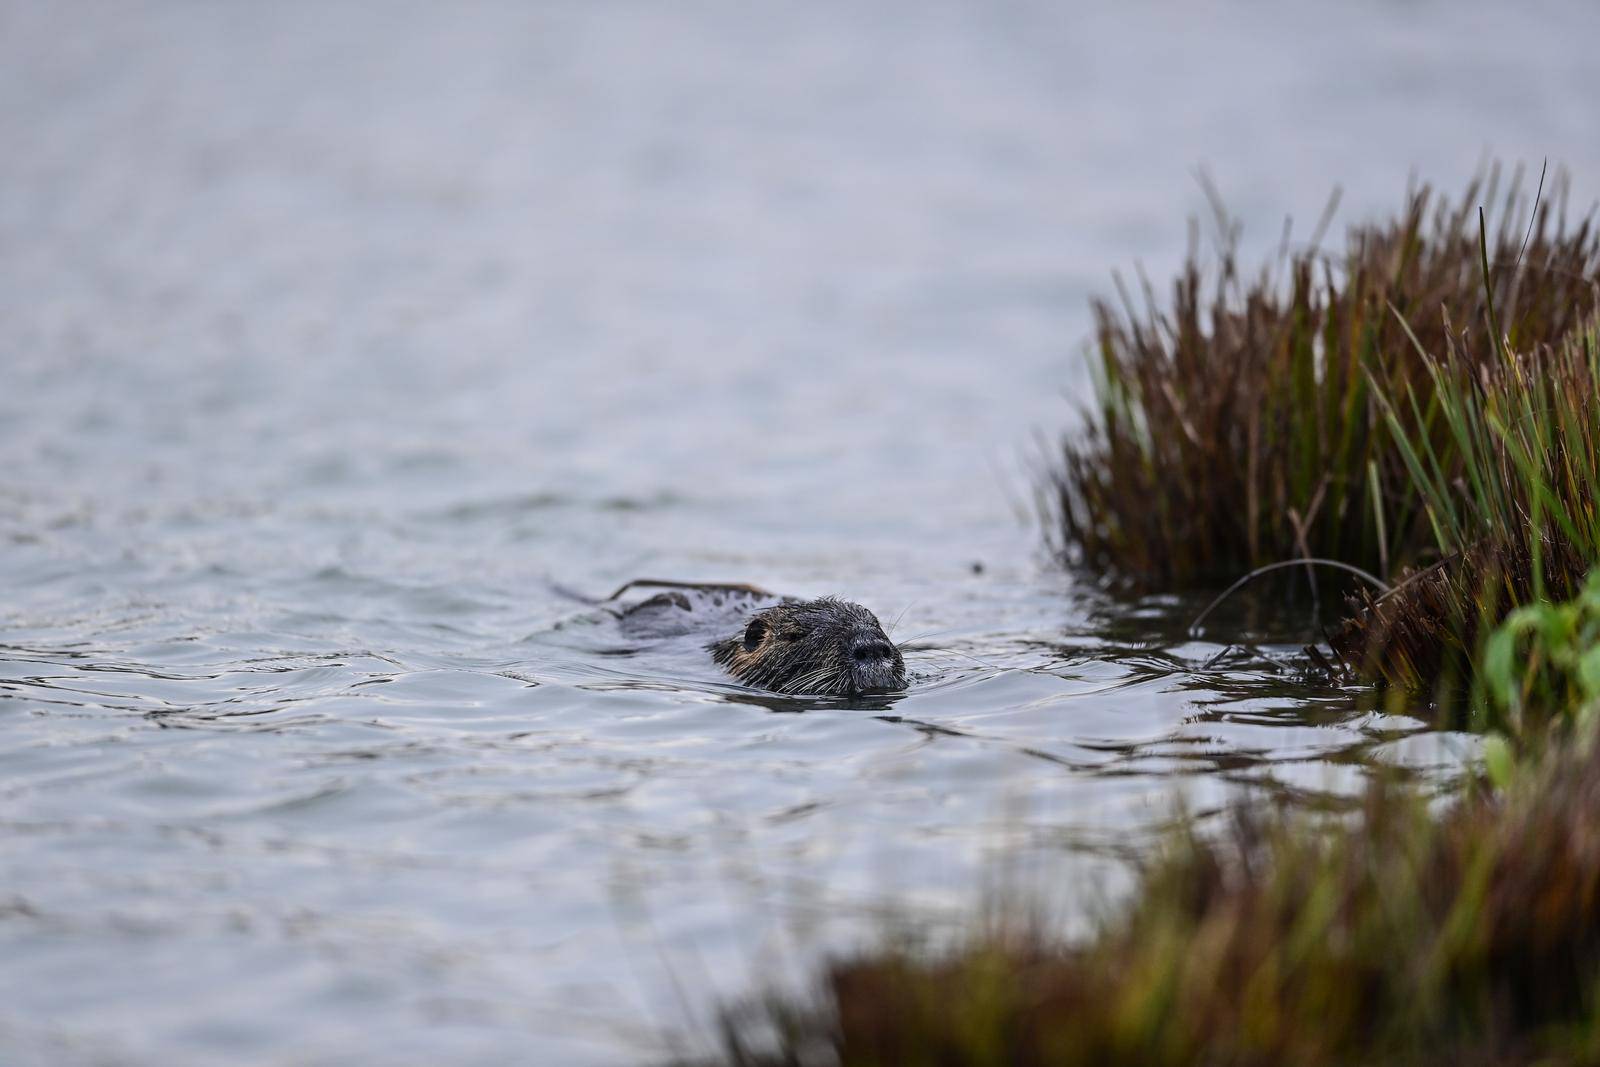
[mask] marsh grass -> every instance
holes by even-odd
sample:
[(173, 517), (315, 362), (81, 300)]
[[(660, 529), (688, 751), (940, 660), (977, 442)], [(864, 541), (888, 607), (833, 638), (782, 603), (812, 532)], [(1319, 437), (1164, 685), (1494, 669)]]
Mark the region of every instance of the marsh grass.
[(1351, 600), (1352, 616), (1333, 637), (1333, 646), (1347, 662), (1403, 691), (1433, 694), (1443, 707), (1462, 709), (1456, 724), (1501, 730), (1513, 724), (1497, 720), (1493, 701), (1464, 699), (1473, 689), (1480, 640), (1513, 611), (1523, 627), (1531, 626), (1541, 612), (1578, 594), (1590, 569), (1600, 563), (1600, 515), (1595, 494), (1600, 484), (1600, 339), (1593, 319), (1554, 344), (1533, 345), (1525, 355), (1503, 346), (1486, 363), (1469, 360), (1451, 345), (1445, 359), (1419, 355), (1423, 376), (1399, 392), (1375, 391), (1396, 452), (1405, 467), (1439, 561), (1408, 576), (1382, 597), (1363, 592)]
[[(1519, 174), (1501, 188), (1499, 168), (1469, 186), (1455, 205), (1426, 186), (1409, 195), (1398, 219), (1350, 228), (1341, 254), (1286, 250), (1274, 268), (1248, 278), (1239, 265), (1236, 227), (1218, 210), (1222, 242), (1209, 271), (1192, 251), (1163, 308), (1147, 282), (1139, 306), (1119, 282), (1120, 301), (1095, 303), (1096, 400), (1085, 413), (1085, 430), (1065, 441), (1043, 492), (1055, 552), (1103, 578), (1167, 590), (1230, 580), (1257, 566), (1303, 556), (1329, 557), (1388, 576), (1427, 552), (1432, 532), (1411, 483), (1412, 473), (1393, 447), (1377, 389), (1400, 395), (1432, 385), (1427, 355), (1476, 369), (1498, 351), (1488, 324), (1490, 306), (1510, 346), (1522, 351), (1561, 339), (1594, 308), (1600, 267), (1600, 235), (1588, 219), (1568, 225), (1561, 178), (1529, 214)], [(1476, 204), (1494, 204), (1493, 223), (1481, 249)]]
[(1600, 840), (1591, 817), (1600, 807), (1600, 763), (1592, 748), (1574, 746), (1549, 759), (1500, 796), (1476, 791), (1439, 819), (1415, 793), (1376, 787), (1355, 821), (1331, 828), (1302, 816), (1238, 817), (1220, 839), (1184, 834), (1146, 867), (1131, 901), (1084, 944), (1062, 943), (1029, 926), (986, 931), (956, 950), (930, 954), (900, 943), (832, 964), (825, 973), (817, 1002), (755, 1001), (724, 1016), (722, 1062), (746, 1067), (833, 1063), (846, 1067), (934, 1065), (1250, 1065), (1600, 1063)]

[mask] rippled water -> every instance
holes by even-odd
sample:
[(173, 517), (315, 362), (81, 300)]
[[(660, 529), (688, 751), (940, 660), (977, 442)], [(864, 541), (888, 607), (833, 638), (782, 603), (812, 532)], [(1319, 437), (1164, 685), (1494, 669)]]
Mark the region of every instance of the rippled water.
[[(1267, 657), (1293, 650), (1281, 621), (1235, 615), (1218, 634), (1283, 642), (1250, 652), (1184, 636), (1194, 600), (1115, 602), (1051, 569), (1028, 518), (1035, 436), (1067, 425), (1089, 296), (1138, 259), (1159, 278), (1180, 256), (1205, 164), (1262, 247), (1288, 212), (1309, 222), (1340, 180), (1348, 219), (1394, 205), (1410, 172), (1462, 182), (1486, 152), (1571, 163), (1579, 208), (1600, 188), (1592, 5), (1387, 4), (1295, 11), (1243, 3), (1091, 12), (1039, 3), (772, 6), (57, 4), (0, 4), (0, 966), (0, 1062), (26, 1063), (634, 1063), (692, 1037), (715, 997), (802, 972), (817, 953), (871, 933), (885, 899), (928, 916), (957, 915), (1002, 868), (1046, 871), (1067, 915), (1173, 814), (1175, 795), (1202, 812), (1252, 788), (1302, 796), (1348, 793), (1377, 764), (1448, 778), (1466, 749), (1407, 718), (1366, 715)], [(848, 595), (938, 651), (913, 654), (908, 694), (860, 702), (780, 699), (737, 689), (688, 651), (629, 655), (558, 586), (598, 594), (637, 576), (755, 582), (786, 593)]]

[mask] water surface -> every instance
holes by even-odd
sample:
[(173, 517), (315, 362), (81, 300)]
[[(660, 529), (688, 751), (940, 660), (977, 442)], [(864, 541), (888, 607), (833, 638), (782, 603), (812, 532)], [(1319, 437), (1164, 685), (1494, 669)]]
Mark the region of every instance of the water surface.
[[(1351, 794), (1374, 768), (1398, 766), (1447, 782), (1465, 747), (1302, 678), (1282, 617), (1234, 615), (1202, 640), (1183, 633), (1194, 599), (1114, 600), (1049, 565), (1029, 516), (1037, 439), (1069, 425), (1090, 296), (1136, 261), (1161, 278), (1181, 256), (1206, 165), (1261, 248), (1290, 213), (1309, 226), (1338, 180), (1347, 221), (1393, 207), (1412, 172), (1462, 183), (1486, 152), (1572, 164), (1576, 208), (1600, 190), (1591, 5), (1359, 4), (1338, 14), (1240, 3), (1086, 11), (1051, 4), (477, 5), (15, 4), (0, 5), (0, 891), (0, 1059), (7, 1063), (637, 1063), (693, 1036), (715, 998), (789, 975), (875, 930), (884, 900), (935, 919), (959, 915), (1003, 869), (1041, 872), (1069, 919), (1184, 802), (1202, 813), (1250, 791), (1309, 800)], [(636, 576), (754, 582), (787, 593), (848, 595), (938, 651), (913, 654), (910, 692), (869, 702), (784, 700), (740, 690), (691, 656), (623, 656), (552, 583), (597, 595)]]

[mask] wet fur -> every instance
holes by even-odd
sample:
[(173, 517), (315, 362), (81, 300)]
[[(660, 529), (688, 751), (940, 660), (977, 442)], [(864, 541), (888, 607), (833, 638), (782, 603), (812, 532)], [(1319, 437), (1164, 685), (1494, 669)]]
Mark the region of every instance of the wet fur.
[(781, 693), (824, 695), (854, 695), (866, 692), (894, 692), (906, 688), (905, 668), (900, 650), (888, 639), (875, 615), (860, 605), (829, 597), (807, 601), (787, 601), (761, 610), (748, 619), (742, 632), (707, 645), (715, 662), (744, 684)]

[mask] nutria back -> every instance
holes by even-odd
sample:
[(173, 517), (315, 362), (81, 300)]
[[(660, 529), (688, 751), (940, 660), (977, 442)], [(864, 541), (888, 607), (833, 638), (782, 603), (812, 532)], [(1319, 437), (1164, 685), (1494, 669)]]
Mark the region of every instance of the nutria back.
[(759, 610), (785, 602), (785, 598), (755, 588), (743, 589), (716, 586), (694, 587), (685, 586), (658, 593), (615, 612), (623, 634), (636, 639), (669, 638), (692, 634), (709, 635), (724, 633), (743, 624)]

